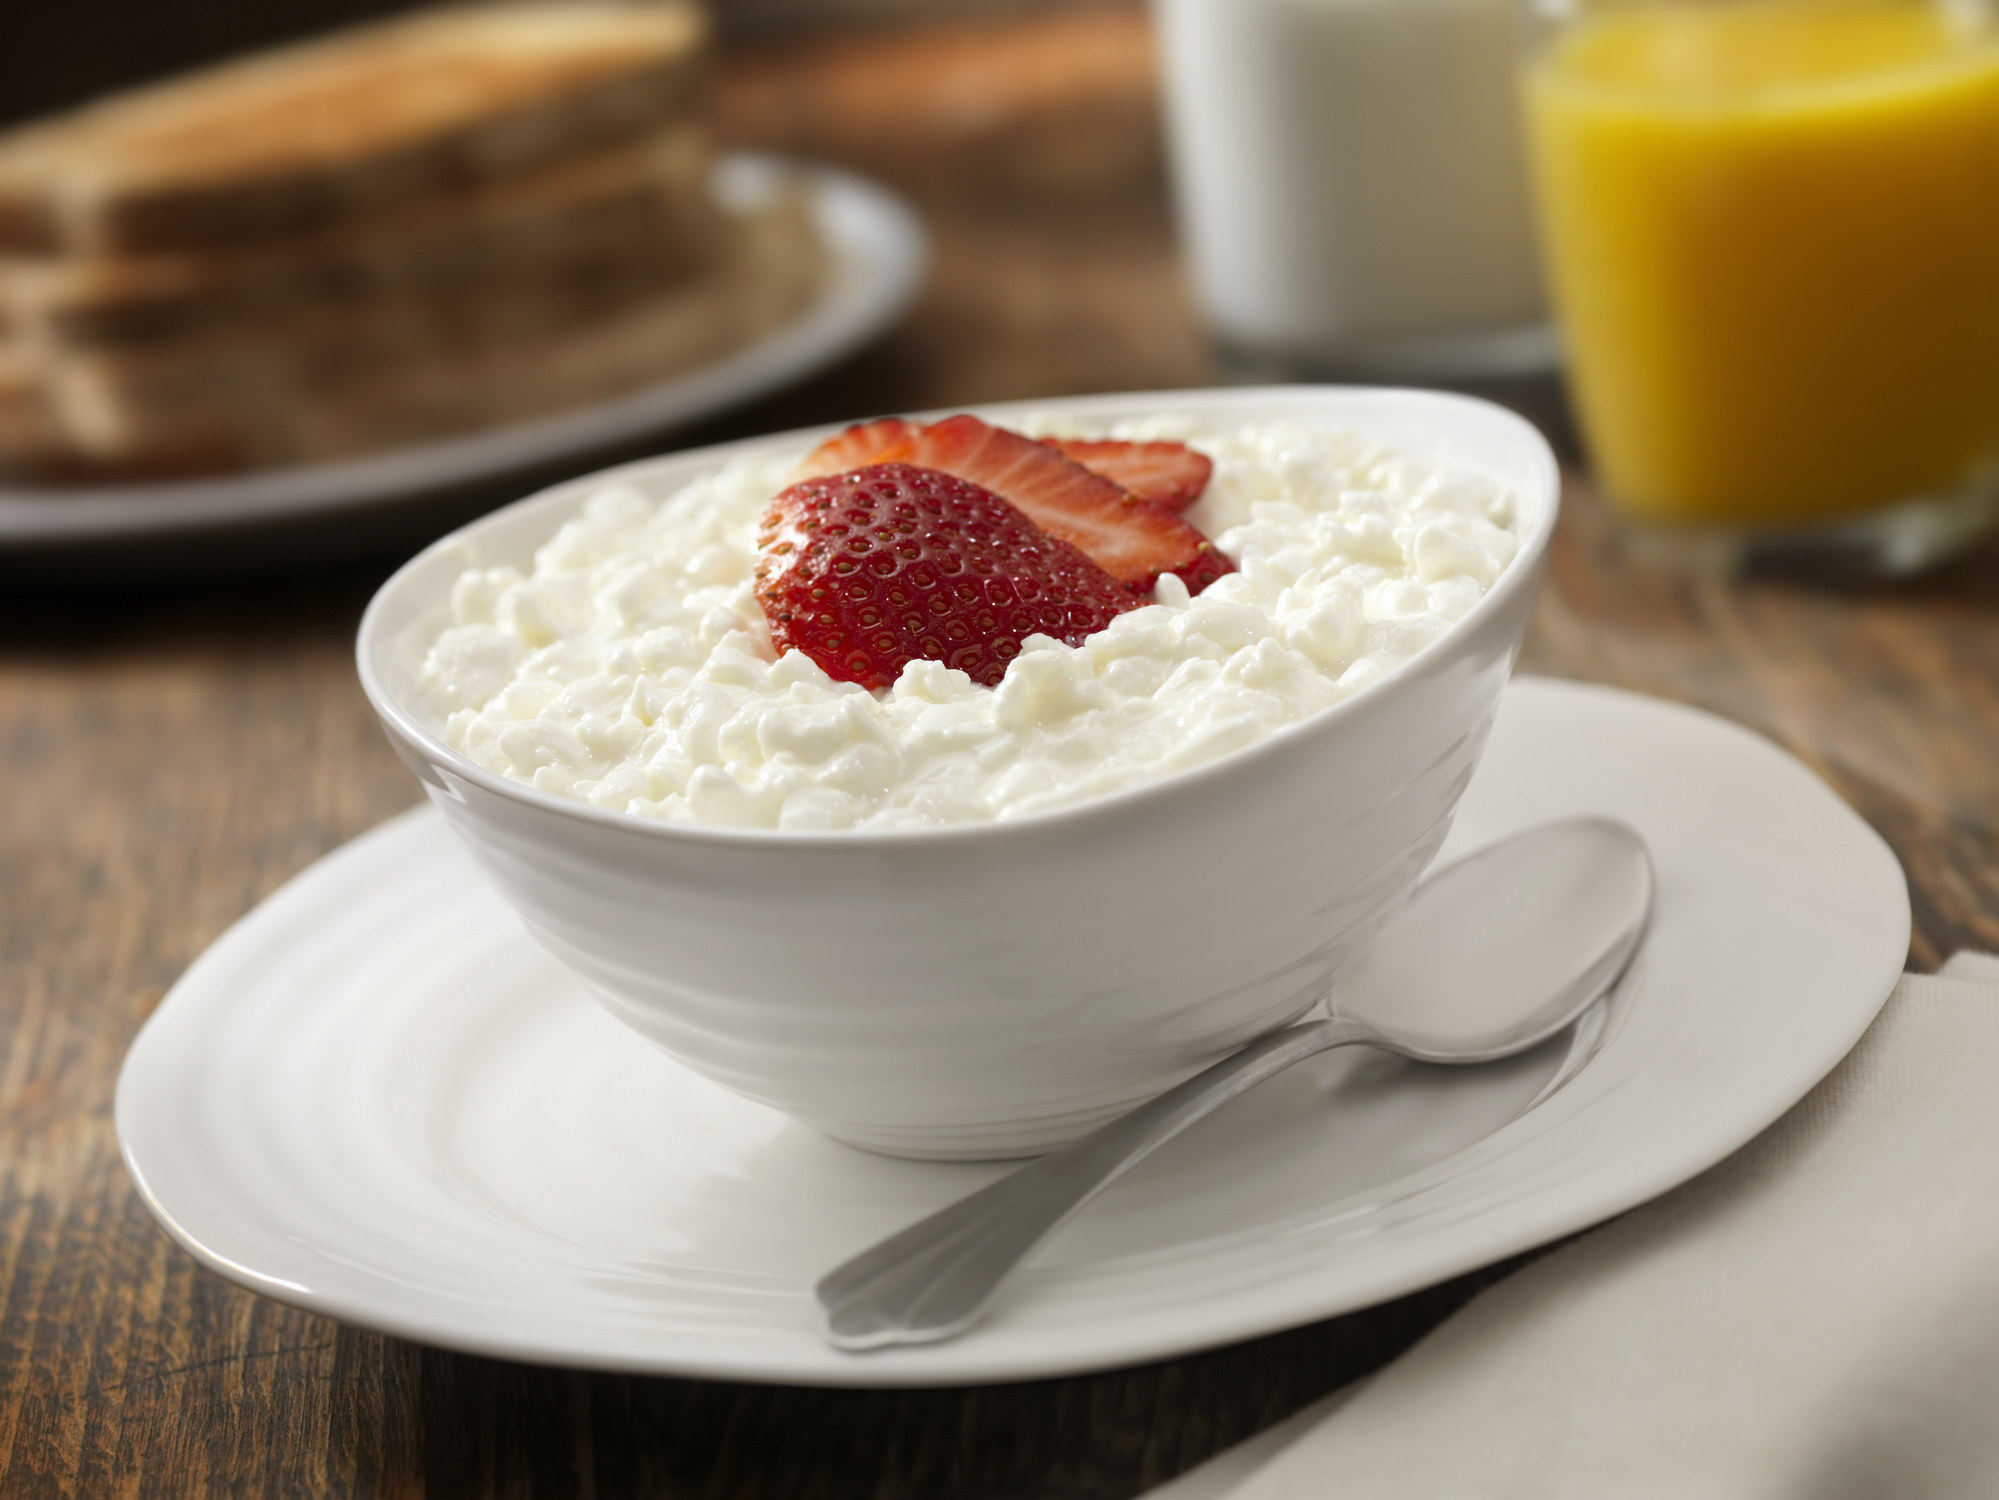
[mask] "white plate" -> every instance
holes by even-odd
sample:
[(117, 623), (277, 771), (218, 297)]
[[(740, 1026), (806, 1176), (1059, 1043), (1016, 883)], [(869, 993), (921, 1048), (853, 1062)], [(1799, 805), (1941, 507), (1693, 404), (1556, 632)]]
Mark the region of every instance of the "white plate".
[(1516, 1062), (1473, 1071), (1420, 1068), (1356, 1050), (1299, 1067), (1158, 1154), (1048, 1243), (983, 1326), (949, 1344), (843, 1356), (817, 1339), (809, 1288), (824, 1268), (1002, 1169), (891, 1160), (841, 1146), (687, 1072), (625, 1031), (524, 934), (427, 809), (403, 816), (318, 863), (245, 918), (192, 967), (141, 1032), (122, 1071), (115, 1114), (127, 1166), (156, 1217), (197, 1258), (251, 1289), (347, 1320), (470, 1351), (578, 1366), (818, 1384), (919, 1385), (1045, 1376), (1163, 1357), (1307, 1322), (1427, 1285), (1602, 1220), (1688, 1178), (1753, 1137), (1820, 1079), (1857, 1039), (1889, 993), (1906, 955), (1910, 917), (1902, 870), (1879, 838), (1801, 765), (1763, 740), (1709, 715), (1607, 690), (1527, 680), (1509, 687), (1487, 756), (1464, 801), (1447, 855), (1551, 817), (1588, 810), (1627, 818), (1650, 840), (1660, 876), (1656, 924), (1631, 974), (1597, 1024)]
[(734, 153), (717, 167), (717, 192), (727, 200), (756, 201), (784, 179), (801, 178), (832, 259), (823, 297), (795, 321), (731, 356), (618, 398), (501, 428), (340, 462), (189, 481), (49, 490), (0, 487), (0, 555), (59, 546), (114, 545), (253, 527), (271, 532), (302, 521), (344, 517), (358, 525), (439, 492), (495, 482), (515, 473), (583, 459), (773, 392), (839, 360), (883, 331), (906, 308), (920, 282), (927, 259), (927, 240), (915, 213), (885, 189), (847, 173), (756, 155)]

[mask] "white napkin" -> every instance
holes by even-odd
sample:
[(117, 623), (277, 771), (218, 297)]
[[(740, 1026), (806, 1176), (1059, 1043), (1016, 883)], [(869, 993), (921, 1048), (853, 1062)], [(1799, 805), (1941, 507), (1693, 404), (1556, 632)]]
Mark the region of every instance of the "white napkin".
[(1803, 1500), (1999, 1496), (1999, 956), (1958, 954), (1938, 976), (1905, 976), (1877, 1022), (1835, 1072), (1764, 1135), (1700, 1178), (1536, 1263), (1479, 1296), (1389, 1368), (1154, 1493), (1155, 1500), (1372, 1500), (1547, 1500), (1666, 1497), (1676, 1500)]

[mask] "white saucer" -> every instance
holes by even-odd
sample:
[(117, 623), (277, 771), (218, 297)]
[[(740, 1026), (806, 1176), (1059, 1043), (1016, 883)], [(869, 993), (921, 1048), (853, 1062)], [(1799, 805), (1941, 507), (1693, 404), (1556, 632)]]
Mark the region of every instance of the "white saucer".
[(840, 1145), (699, 1079), (623, 1030), (526, 936), (427, 809), (403, 816), (313, 866), (219, 939), (176, 986), (134, 1043), (118, 1087), (116, 1117), (127, 1166), (154, 1214), (201, 1261), (251, 1289), (336, 1317), (463, 1350), (569, 1365), (800, 1383), (870, 1385), (957, 1383), (1047, 1376), (1162, 1357), (1315, 1320), (1435, 1282), (1599, 1221), (1687, 1179), (1754, 1136), (1819, 1080), (1858, 1038), (1890, 991), (1906, 956), (1910, 916), (1902, 870), (1880, 839), (1799, 763), (1752, 734), (1704, 714), (1607, 690), (1525, 680), (1509, 688), (1485, 762), (1466, 796), (1447, 856), (1540, 820), (1588, 810), (1627, 818), (1650, 840), (1660, 877), (1656, 924), (1630, 976), (1595, 1026), (1516, 1062), (1476, 1071), (1424, 1069), (1356, 1050), (1299, 1067), (1160, 1153), (1049, 1242), (985, 1325), (952, 1344), (845, 1356), (817, 1338), (809, 1289), (820, 1272), (895, 1227), (990, 1179), (1001, 1167), (899, 1162)]
[[(0, 485), (0, 557), (50, 548), (127, 547), (133, 542), (251, 531), (263, 534), (262, 552), (288, 556), (285, 539), (303, 523), (340, 518), (356, 529), (391, 522), (396, 512), (434, 496), (560, 463), (573, 463), (773, 392), (838, 361), (879, 334), (906, 308), (920, 284), (928, 253), (925, 232), (912, 210), (887, 189), (843, 171), (749, 153), (731, 153), (717, 166), (716, 191), (728, 201), (756, 203), (789, 182), (801, 182), (832, 262), (824, 294), (792, 322), (729, 356), (622, 396), (508, 426), (338, 462), (192, 480), (43, 490)], [(304, 530), (308, 548), (324, 549), (323, 533)]]

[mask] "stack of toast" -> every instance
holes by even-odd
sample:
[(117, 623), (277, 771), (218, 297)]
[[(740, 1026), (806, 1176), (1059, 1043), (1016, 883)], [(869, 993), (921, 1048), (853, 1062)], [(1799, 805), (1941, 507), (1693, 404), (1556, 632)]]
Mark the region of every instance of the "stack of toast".
[(215, 68), (0, 136), (0, 465), (45, 479), (186, 475), (327, 460), (474, 430), (624, 393), (721, 355), (792, 317), (816, 295), (823, 257), (805, 207), (794, 195), (747, 210), (724, 209), (710, 193), (711, 149), (698, 113), (706, 21), (691, 0), (543, 2), (433, 11)]

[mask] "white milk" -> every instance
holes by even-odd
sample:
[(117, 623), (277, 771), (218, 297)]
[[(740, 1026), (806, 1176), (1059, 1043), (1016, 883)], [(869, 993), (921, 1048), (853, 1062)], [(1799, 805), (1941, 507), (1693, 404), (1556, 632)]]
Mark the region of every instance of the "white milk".
[(1442, 374), (1527, 366), (1551, 360), (1516, 95), (1519, 37), (1513, 0), (1153, 0), (1161, 32), (1180, 219), (1200, 305), (1212, 332), (1244, 352), (1311, 364)]

